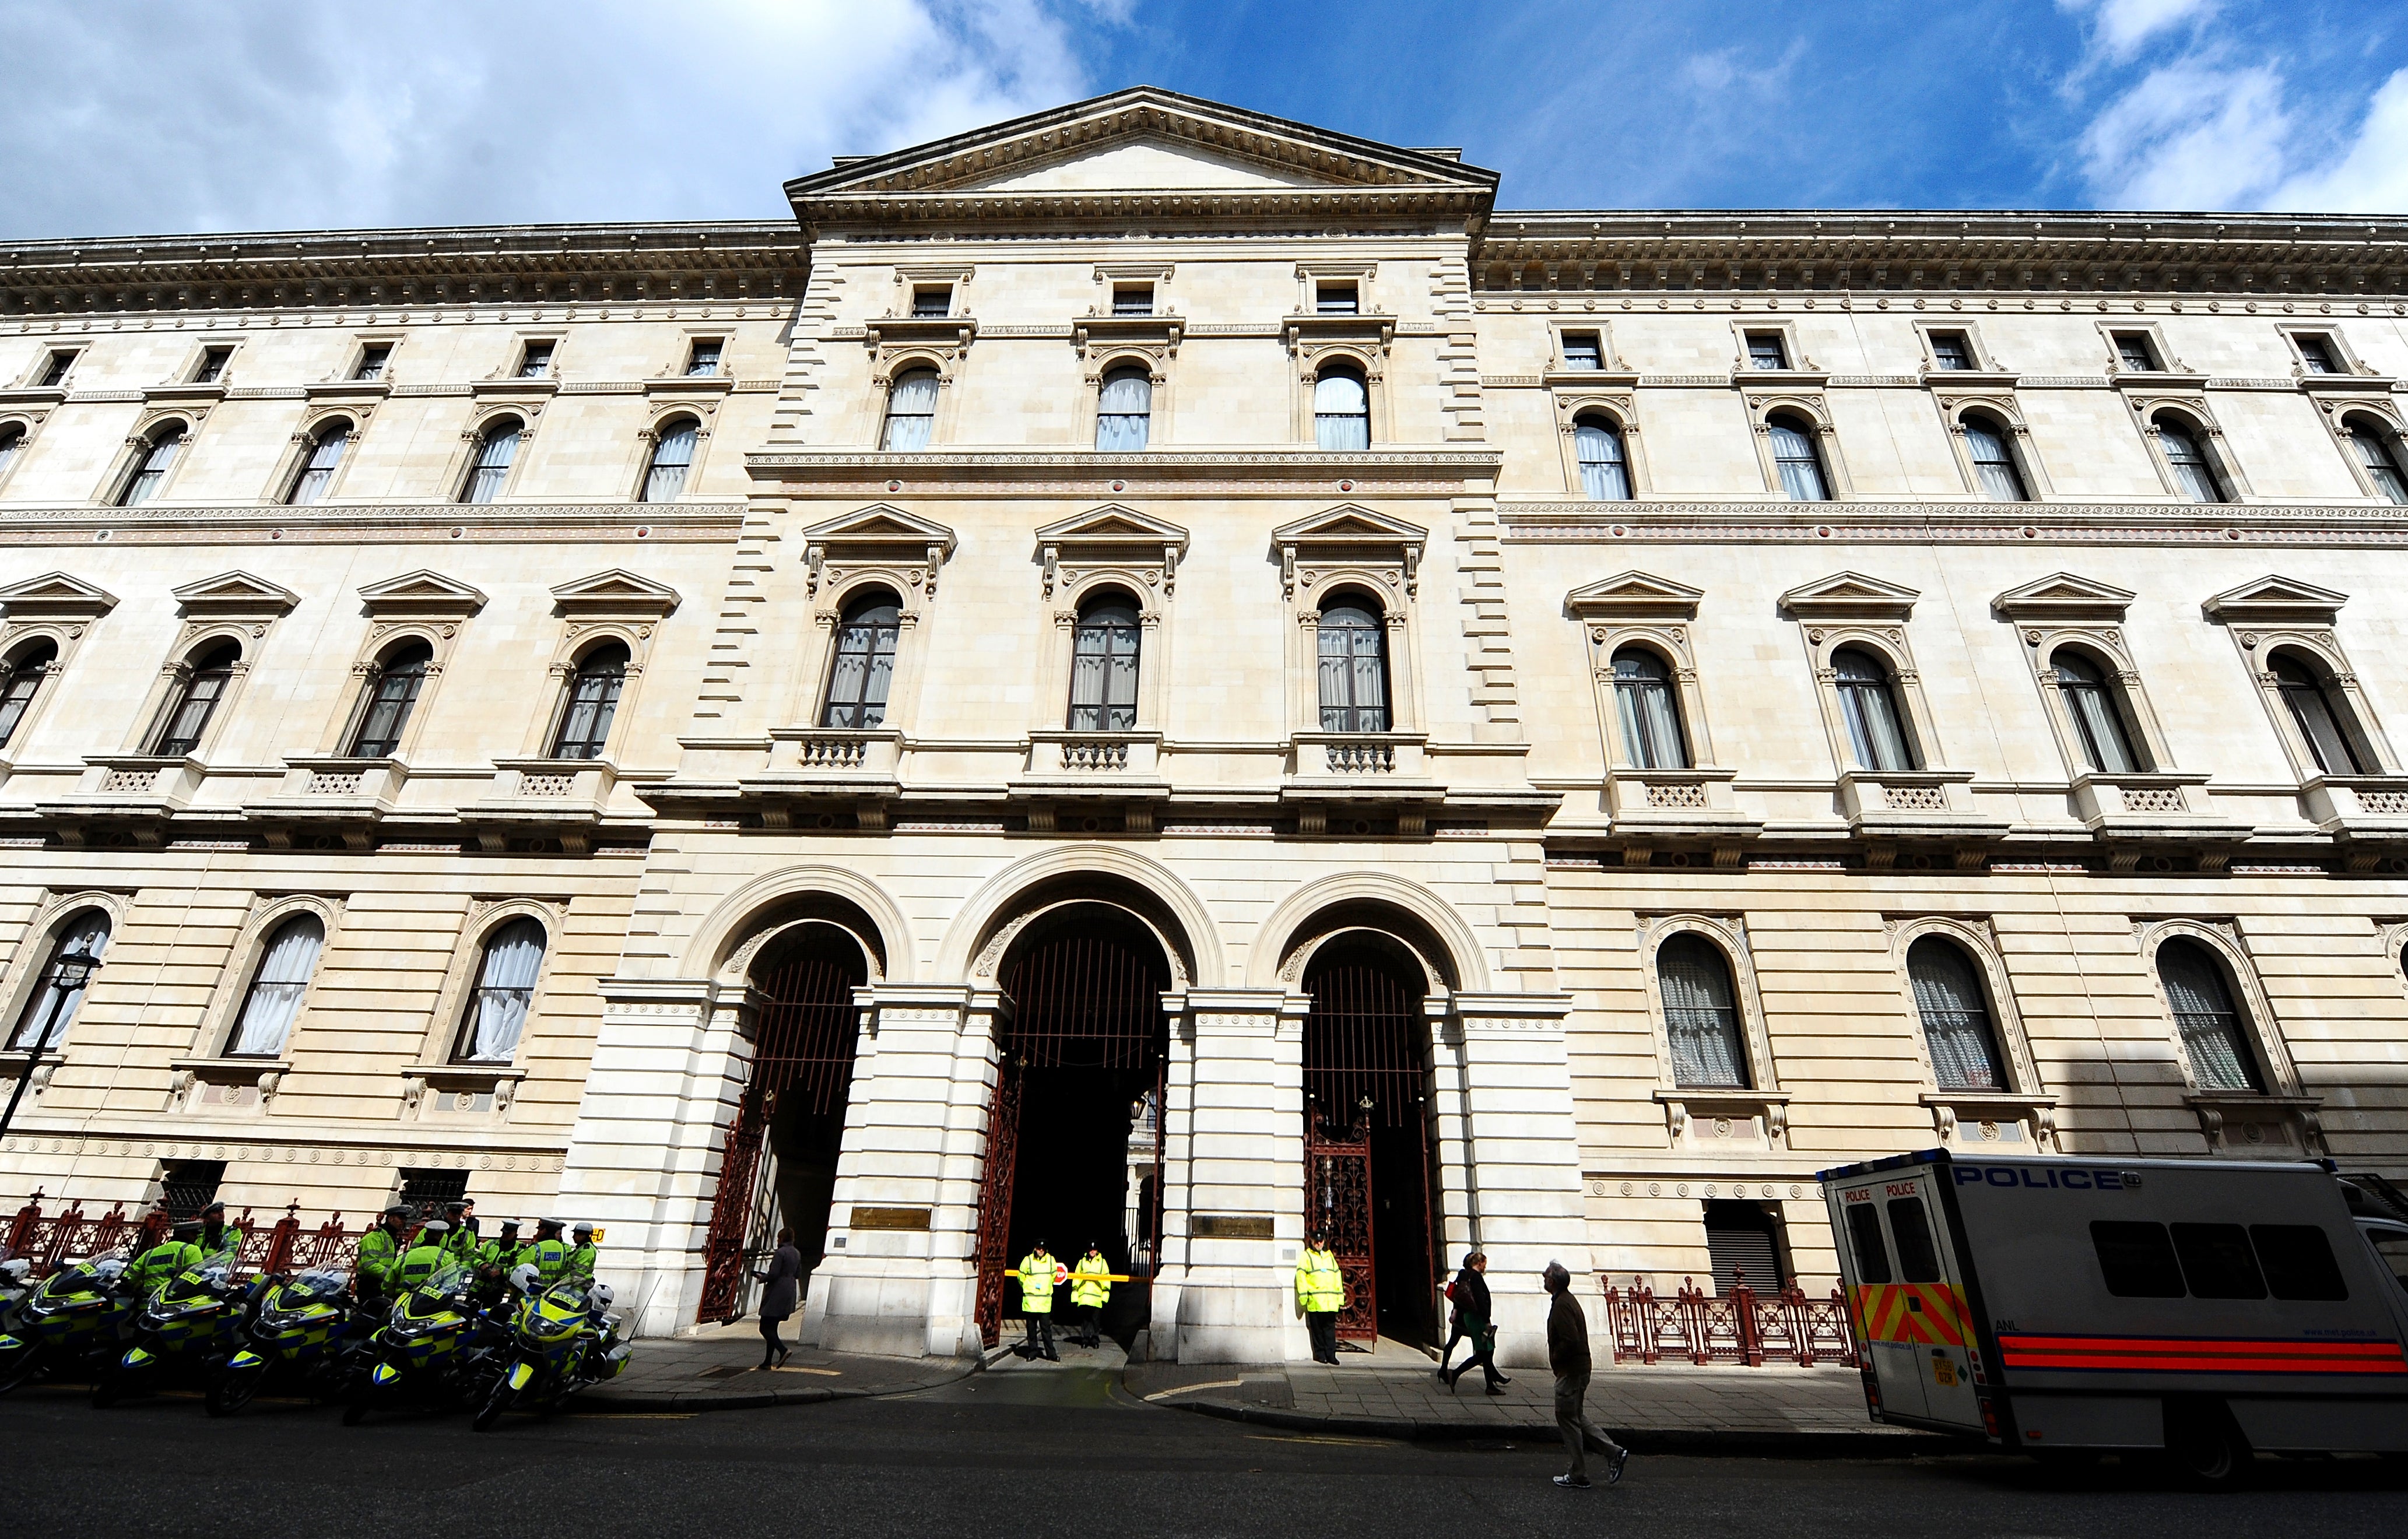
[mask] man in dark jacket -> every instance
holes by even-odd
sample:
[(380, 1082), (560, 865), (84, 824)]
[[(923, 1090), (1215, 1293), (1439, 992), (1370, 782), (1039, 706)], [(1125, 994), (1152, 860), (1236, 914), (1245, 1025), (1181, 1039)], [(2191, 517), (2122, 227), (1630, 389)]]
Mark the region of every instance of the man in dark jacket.
[[(1510, 1380), (1497, 1372), (1494, 1361), (1496, 1340), (1490, 1293), (1484, 1275), (1486, 1262), (1484, 1252), (1475, 1250), (1469, 1253), (1452, 1289), (1456, 1325), (1441, 1359), (1440, 1378), (1452, 1391), (1463, 1373), (1477, 1363), (1483, 1370), (1487, 1393), (1498, 1396)], [(1443, 1364), (1457, 1334), (1469, 1340), (1470, 1352), (1466, 1363), (1449, 1372)]]
[(1593, 1439), (1608, 1459), (1607, 1485), (1618, 1483), (1630, 1455), (1587, 1418), (1584, 1402), (1592, 1367), (1584, 1314), (1570, 1289), (1570, 1274), (1559, 1262), (1550, 1261), (1541, 1276), (1552, 1300), (1547, 1330), (1550, 1367), (1555, 1376), (1555, 1419), (1571, 1455), (1569, 1473), (1555, 1477), (1555, 1483), (1566, 1489), (1585, 1489), (1592, 1485), (1585, 1474), (1585, 1444)]

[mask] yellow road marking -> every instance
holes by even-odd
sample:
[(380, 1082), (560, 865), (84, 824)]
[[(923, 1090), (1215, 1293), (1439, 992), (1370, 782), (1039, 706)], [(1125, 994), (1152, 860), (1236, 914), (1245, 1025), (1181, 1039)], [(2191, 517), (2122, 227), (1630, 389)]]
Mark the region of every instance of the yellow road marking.
[(1170, 1396), (1216, 1389), (1242, 1387), (1243, 1379), (1238, 1380), (1217, 1381), (1177, 1387), (1152, 1393), (1142, 1397), (1149, 1402), (1157, 1401)]
[(771, 1372), (812, 1375), (825, 1376), (842, 1376), (842, 1371), (826, 1368), (801, 1366), (780, 1366), (767, 1370)]
[(1247, 1435), (1254, 1440), (1310, 1443), (1346, 1446), (1382, 1446), (1382, 1440), (1323, 1436), (1307, 1434), (1271, 1434), (1257, 1433)]

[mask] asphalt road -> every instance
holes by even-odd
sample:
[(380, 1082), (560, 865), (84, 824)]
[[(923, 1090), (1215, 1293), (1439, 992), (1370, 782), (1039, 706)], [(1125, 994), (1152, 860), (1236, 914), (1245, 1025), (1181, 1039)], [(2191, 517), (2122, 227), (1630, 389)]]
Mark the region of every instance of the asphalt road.
[(1869, 1539), (2114, 1535), (2116, 1539), (2310, 1532), (2322, 1539), (2401, 1532), (2408, 1466), (2362, 1461), (2262, 1463), (2255, 1489), (2199, 1495), (2112, 1464), (2069, 1478), (2015, 1460), (1827, 1461), (1663, 1457), (1634, 1460), (1623, 1487), (1566, 1493), (1549, 1483), (1563, 1456), (1554, 1446), (1435, 1446), (1269, 1432), (1133, 1401), (1105, 1374), (990, 1375), (909, 1398), (696, 1416), (510, 1418), (491, 1434), (471, 1433), (464, 1418), (386, 1417), (346, 1430), (331, 1409), (259, 1403), (236, 1419), (209, 1421), (193, 1399), (161, 1399), (94, 1413), (77, 1390), (36, 1386), (0, 1402), (8, 1529), (21, 1534), (340, 1539), (507, 1534), (518, 1539), (824, 1534), (1173, 1539), (1257, 1533), (1284, 1539), (1631, 1532), (1658, 1536), (1841, 1535)]

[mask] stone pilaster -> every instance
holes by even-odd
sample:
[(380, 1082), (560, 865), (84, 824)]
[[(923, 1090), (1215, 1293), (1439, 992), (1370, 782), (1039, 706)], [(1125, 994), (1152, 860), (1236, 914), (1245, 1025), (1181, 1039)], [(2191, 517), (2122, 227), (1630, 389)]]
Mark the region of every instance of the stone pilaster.
[(1310, 1355), (1290, 1287), (1303, 1224), (1301, 1005), (1290, 1010), (1279, 990), (1193, 990), (1173, 1027), (1166, 1139), (1163, 1263), (1154, 1285), (1152, 1348), (1181, 1361), (1271, 1361)]

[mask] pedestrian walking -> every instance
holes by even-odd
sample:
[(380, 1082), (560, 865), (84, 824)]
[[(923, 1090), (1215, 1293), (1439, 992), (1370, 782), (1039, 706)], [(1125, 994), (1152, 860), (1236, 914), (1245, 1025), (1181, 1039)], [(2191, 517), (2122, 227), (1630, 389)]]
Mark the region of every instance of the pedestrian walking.
[(1555, 1404), (1556, 1424), (1571, 1455), (1569, 1472), (1554, 1478), (1556, 1486), (1584, 1490), (1592, 1485), (1585, 1473), (1585, 1446), (1593, 1440), (1608, 1461), (1606, 1482), (1610, 1487), (1621, 1479), (1630, 1454), (1587, 1418), (1584, 1401), (1592, 1366), (1584, 1313), (1570, 1290), (1570, 1275), (1559, 1262), (1550, 1261), (1542, 1274), (1543, 1285), (1553, 1298), (1547, 1327), (1549, 1363), (1555, 1377)]
[(1084, 1254), (1076, 1264), (1070, 1275), (1073, 1308), (1079, 1344), (1092, 1349), (1099, 1347), (1099, 1315), (1111, 1291), (1111, 1265), (1100, 1254), (1099, 1248), (1092, 1240)]
[(1026, 1358), (1060, 1361), (1053, 1332), (1053, 1300), (1062, 1264), (1049, 1253), (1044, 1238), (1036, 1239), (1031, 1252), (1021, 1260), (1019, 1270), (1026, 1340), (1021, 1354)]
[(1328, 1248), (1326, 1230), (1316, 1230), (1296, 1272), (1296, 1289), (1300, 1308), (1304, 1311), (1314, 1361), (1337, 1366), (1336, 1320), (1348, 1301), (1344, 1277), (1334, 1253)]
[(796, 1307), (801, 1260), (791, 1228), (781, 1228), (778, 1237), (779, 1243), (767, 1270), (754, 1273), (755, 1279), (766, 1286), (761, 1304), (759, 1330), (765, 1343), (761, 1371), (784, 1364), (791, 1351), (780, 1339), (780, 1327)]
[[(1476, 1364), (1483, 1369), (1486, 1393), (1499, 1396), (1510, 1380), (1497, 1371), (1494, 1360), (1496, 1340), (1491, 1296), (1484, 1276), (1487, 1260), (1484, 1252), (1475, 1250), (1466, 1255), (1462, 1269), (1450, 1287), (1455, 1312), (1455, 1331), (1469, 1343), (1470, 1354), (1464, 1364), (1449, 1372), (1443, 1352), (1440, 1376), (1452, 1391), (1463, 1373)], [(1455, 1337), (1451, 1335), (1447, 1350), (1451, 1352)]]

